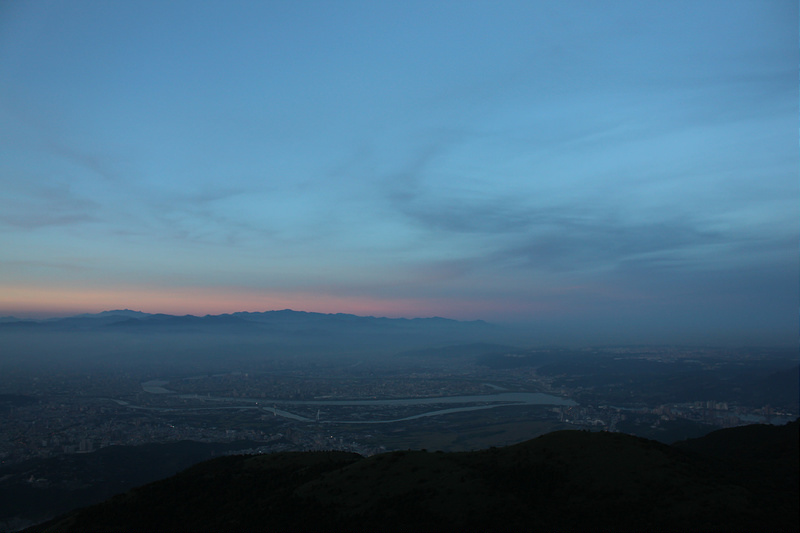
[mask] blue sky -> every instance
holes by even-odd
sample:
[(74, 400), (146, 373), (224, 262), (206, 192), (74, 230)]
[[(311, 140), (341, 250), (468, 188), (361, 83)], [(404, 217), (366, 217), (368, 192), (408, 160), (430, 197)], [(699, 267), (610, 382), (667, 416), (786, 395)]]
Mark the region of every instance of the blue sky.
[(798, 199), (798, 5), (791, 1), (393, 2), (132, 2), (0, 2), (0, 315), (49, 316), (125, 307), (151, 312), (204, 314), (289, 308), (386, 316), (435, 316), (528, 324), (535, 337), (610, 342), (654, 341), (796, 343), (798, 335)]

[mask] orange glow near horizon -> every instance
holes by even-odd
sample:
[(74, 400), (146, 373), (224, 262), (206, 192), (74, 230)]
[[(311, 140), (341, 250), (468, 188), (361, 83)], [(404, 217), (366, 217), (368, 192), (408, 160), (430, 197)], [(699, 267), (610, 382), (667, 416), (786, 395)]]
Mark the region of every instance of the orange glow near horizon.
[(437, 316), (462, 320), (491, 319), (483, 315), (495, 315), (502, 310), (507, 315), (512, 312), (507, 303), (466, 301), (459, 302), (431, 299), (397, 299), (387, 300), (369, 296), (351, 297), (321, 293), (268, 291), (243, 288), (139, 288), (129, 287), (112, 289), (92, 288), (2, 287), (0, 291), (0, 315), (12, 315), (21, 318), (45, 318), (120, 309), (130, 309), (144, 312), (202, 316), (247, 311), (255, 312), (288, 309), (300, 311), (411, 318)]

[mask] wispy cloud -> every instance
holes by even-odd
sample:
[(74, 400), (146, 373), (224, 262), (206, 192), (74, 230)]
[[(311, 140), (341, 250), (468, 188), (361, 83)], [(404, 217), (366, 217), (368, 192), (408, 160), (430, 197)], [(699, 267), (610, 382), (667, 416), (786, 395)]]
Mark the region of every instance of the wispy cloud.
[[(694, 3), (678, 9), (668, 3), (468, 3), (454, 18), (451, 4), (384, 3), (364, 11), (354, 5), (318, 6), (326, 16), (307, 18), (307, 5), (260, 3), (231, 9), (214, 4), (185, 18), (180, 4), (153, 6), (66, 4), (56, 13), (35, 3), (23, 4), (5, 27), (0, 61), (0, 242), (6, 275), (44, 285), (104, 283), (102, 299), (133, 295), (139, 287), (161, 305), (192, 290), (231, 310), (237, 300), (260, 301), (254, 294), (274, 296), (280, 303), (324, 301), (329, 308), (438, 310), (485, 309), (490, 316), (607, 316), (607, 322), (680, 319), (684, 325), (705, 320), (696, 309), (728, 315), (740, 328), (748, 320), (748, 299), (758, 304), (761, 314), (778, 319), (769, 302), (786, 302), (781, 286), (795, 292), (798, 249), (797, 49), (796, 3)], [(153, 32), (152, 20), (171, 20), (169, 32)]]
[(42, 184), (40, 180), (25, 180), (31, 176), (14, 175), (1, 178), (6, 192), (0, 200), (0, 223), (23, 229), (33, 229), (51, 226), (66, 226), (99, 221), (99, 204), (74, 193), (68, 184), (58, 183)]

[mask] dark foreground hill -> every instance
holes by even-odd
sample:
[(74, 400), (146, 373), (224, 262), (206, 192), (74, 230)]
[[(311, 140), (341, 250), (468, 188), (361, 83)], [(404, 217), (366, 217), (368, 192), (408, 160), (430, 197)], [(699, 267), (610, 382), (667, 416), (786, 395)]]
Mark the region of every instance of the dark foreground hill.
[(78, 508), (97, 503), (141, 485), (173, 475), (199, 462), (223, 455), (257, 447), (262, 444), (250, 441), (215, 443), (182, 441), (169, 443), (153, 443), (136, 446), (108, 446), (91, 453), (64, 454), (44, 459), (35, 459), (11, 465), (0, 464), (0, 531), (15, 530), (26, 525), (39, 522)]
[(506, 448), (461, 453), (393, 452), (366, 458), (343, 452), (305, 452), (223, 457), (202, 463), (168, 479), (141, 487), (103, 503), (33, 528), (38, 531), (798, 531), (798, 422), (781, 427), (755, 426), (723, 430), (672, 446), (622, 434), (561, 431)]

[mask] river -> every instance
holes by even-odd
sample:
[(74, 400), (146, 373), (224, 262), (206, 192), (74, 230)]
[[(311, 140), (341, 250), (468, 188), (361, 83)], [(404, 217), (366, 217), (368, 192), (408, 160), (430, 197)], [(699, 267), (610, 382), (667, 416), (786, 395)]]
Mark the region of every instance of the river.
[[(195, 394), (180, 394), (175, 396), (186, 399), (198, 399), (211, 402), (232, 402), (255, 405), (225, 408), (259, 408), (279, 416), (305, 422), (314, 422), (318, 421), (282, 409), (278, 409), (276, 405), (287, 406), (384, 406), (389, 407), (459, 405), (463, 406), (440, 409), (434, 409), (410, 416), (387, 420), (323, 420), (327, 423), (385, 423), (406, 421), (431, 416), (443, 415), (453, 413), (488, 409), (507, 406), (536, 405), (576, 406), (575, 401), (542, 393), (518, 392), (499, 392), (490, 394), (416, 398), (386, 399), (315, 400), (289, 400), (199, 396)], [(175, 393), (163, 387), (168, 382), (160, 380), (152, 380), (142, 384), (143, 391), (158, 394)], [(200, 408), (144, 408), (155, 410), (184, 410), (219, 409), (214, 407)], [(267, 407), (270, 403), (275, 407)]]

